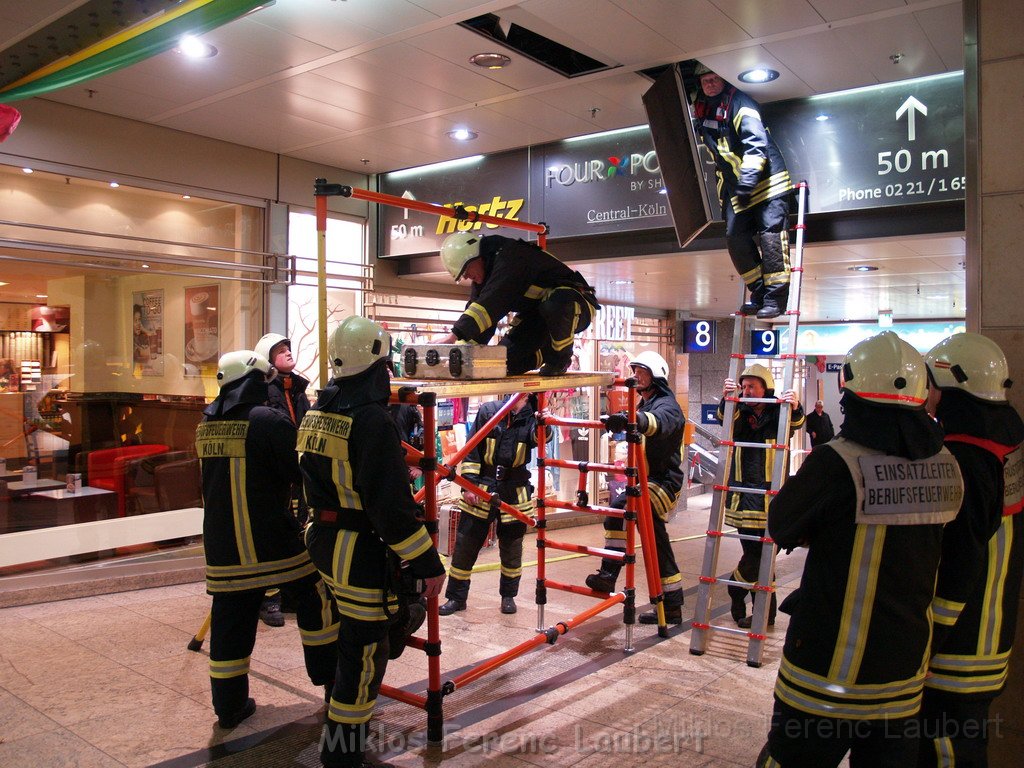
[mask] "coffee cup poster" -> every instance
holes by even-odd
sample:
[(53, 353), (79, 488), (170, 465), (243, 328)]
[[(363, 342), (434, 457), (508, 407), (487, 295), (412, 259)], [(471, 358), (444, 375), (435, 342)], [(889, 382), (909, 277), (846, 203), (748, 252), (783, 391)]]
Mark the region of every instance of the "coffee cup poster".
[(215, 365), (220, 356), (219, 341), (219, 287), (214, 285), (190, 287), (185, 289), (185, 346), (184, 355), (186, 375), (202, 375), (204, 368), (208, 368), (211, 363)]
[(160, 289), (132, 293), (132, 346), (133, 376), (163, 376), (164, 372), (163, 327), (164, 309), (164, 291)]

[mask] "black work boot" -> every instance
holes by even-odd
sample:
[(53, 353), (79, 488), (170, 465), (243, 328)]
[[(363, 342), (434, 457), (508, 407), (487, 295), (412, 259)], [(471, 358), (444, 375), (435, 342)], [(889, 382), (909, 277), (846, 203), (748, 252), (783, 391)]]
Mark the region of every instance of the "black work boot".
[(585, 580), (586, 586), (595, 591), (600, 592), (611, 593), (615, 591), (615, 584), (619, 571), (617, 568), (610, 569), (603, 565), (596, 573), (588, 575)]
[(572, 361), (570, 355), (568, 359), (551, 361), (552, 362), (544, 362), (538, 370), (538, 375), (543, 376), (555, 376), (560, 375), (566, 372), (570, 366)]
[[(682, 604), (675, 605), (665, 602), (664, 608), (666, 624), (673, 624), (678, 625), (683, 622), (682, 611)], [(657, 610), (655, 609), (639, 614), (638, 619), (639, 623), (647, 625), (658, 624)]]
[[(775, 594), (773, 593), (770, 601), (767, 626), (771, 627), (774, 626), (777, 612), (777, 599)], [(752, 625), (752, 616), (748, 616), (738, 621), (737, 623), (740, 628), (749, 629)]]
[(778, 286), (773, 286), (766, 291), (761, 309), (756, 312), (757, 319), (769, 319), (777, 317), (781, 315), (786, 311), (788, 303), (789, 283)]
[(504, 596), (501, 600), (500, 612), (503, 614), (514, 614), (517, 612), (517, 608), (514, 597), (510, 596)]
[(748, 287), (750, 291), (749, 299), (740, 308), (740, 313), (746, 316), (754, 315), (762, 309), (764, 302), (765, 287), (762, 280), (758, 278)]
[(452, 598), (447, 600), (444, 604), (439, 607), (438, 611), (439, 615), (446, 616), (459, 611), (465, 611), (467, 607), (467, 602), (464, 600), (460, 600)]
[(255, 713), (256, 705), (253, 698), (248, 698), (244, 705), (236, 712), (226, 715), (218, 716), (218, 724), (220, 728), (227, 729), (232, 729), (236, 727), (243, 721)]
[(281, 627), (285, 625), (285, 620), (281, 610), (281, 593), (279, 592), (274, 595), (264, 597), (260, 608), (259, 615), (260, 619), (267, 625), (273, 627)]

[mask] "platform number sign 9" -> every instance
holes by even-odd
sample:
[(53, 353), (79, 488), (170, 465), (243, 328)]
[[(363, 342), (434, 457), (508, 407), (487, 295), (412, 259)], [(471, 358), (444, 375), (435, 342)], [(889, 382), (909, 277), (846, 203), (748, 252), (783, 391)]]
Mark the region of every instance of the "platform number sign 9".
[(751, 331), (751, 354), (767, 356), (780, 354), (780, 334), (778, 330), (765, 329)]
[(699, 320), (695, 321), (683, 321), (683, 337), (682, 352), (687, 353), (713, 353), (716, 349), (716, 322), (707, 320)]

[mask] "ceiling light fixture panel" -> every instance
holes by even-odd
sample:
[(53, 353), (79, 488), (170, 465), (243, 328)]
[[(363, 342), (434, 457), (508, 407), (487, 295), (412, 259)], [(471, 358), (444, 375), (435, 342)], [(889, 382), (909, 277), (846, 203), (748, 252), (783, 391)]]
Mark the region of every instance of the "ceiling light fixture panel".
[(495, 52), (483, 52), (475, 54), (469, 58), (469, 62), (482, 68), (495, 70), (504, 68), (512, 62), (510, 56)]
[(758, 67), (743, 72), (738, 75), (738, 79), (742, 82), (747, 83), (758, 84), (773, 81), (779, 78), (780, 74), (778, 71), (764, 67)]

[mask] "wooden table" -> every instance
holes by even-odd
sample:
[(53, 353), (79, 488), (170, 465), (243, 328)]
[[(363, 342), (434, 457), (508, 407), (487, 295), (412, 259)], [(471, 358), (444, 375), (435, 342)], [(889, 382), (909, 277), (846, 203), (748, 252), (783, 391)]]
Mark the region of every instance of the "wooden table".
[[(31, 530), (116, 518), (117, 514), (116, 493), (105, 489), (85, 487), (75, 493), (68, 493), (66, 487), (59, 487), (52, 490), (44, 490), (37, 487), (34, 492), (23, 493), (11, 500), (7, 532)], [(52, 484), (58, 481), (45, 481)]]

